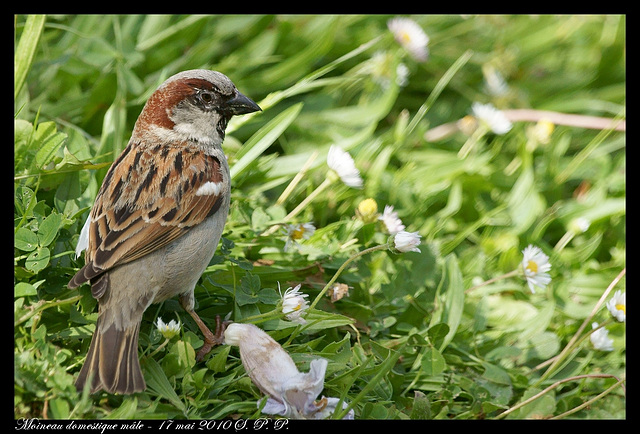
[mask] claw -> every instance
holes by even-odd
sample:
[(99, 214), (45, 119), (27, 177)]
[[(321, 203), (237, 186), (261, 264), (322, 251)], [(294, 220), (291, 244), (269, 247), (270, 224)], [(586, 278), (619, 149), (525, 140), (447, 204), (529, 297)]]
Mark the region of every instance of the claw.
[(204, 357), (210, 352), (214, 345), (220, 345), (224, 343), (224, 332), (231, 321), (221, 321), (220, 315), (216, 315), (216, 333), (214, 334), (207, 328), (194, 311), (192, 315), (198, 324), (204, 336), (205, 341), (203, 345), (196, 354), (196, 361), (199, 362), (203, 361)]

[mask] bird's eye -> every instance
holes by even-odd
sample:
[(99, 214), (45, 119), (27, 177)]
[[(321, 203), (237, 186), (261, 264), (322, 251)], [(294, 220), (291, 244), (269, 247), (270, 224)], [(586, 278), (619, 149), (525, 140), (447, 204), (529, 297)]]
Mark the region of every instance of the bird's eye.
[(210, 93), (204, 92), (200, 94), (200, 100), (206, 104), (209, 104), (213, 102), (214, 98), (212, 94)]

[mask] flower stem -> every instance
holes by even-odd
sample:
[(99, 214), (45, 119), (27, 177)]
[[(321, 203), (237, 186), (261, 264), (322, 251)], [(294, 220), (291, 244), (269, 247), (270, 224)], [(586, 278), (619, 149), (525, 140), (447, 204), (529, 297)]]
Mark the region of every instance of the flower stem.
[(151, 353), (150, 353), (148, 357), (151, 358), (161, 350), (169, 343), (170, 339), (166, 338), (165, 337), (165, 341), (159, 346)]
[(328, 177), (310, 194), (293, 210), (289, 214), (283, 218), (282, 222), (273, 226), (269, 229), (262, 233), (263, 236), (267, 236), (273, 234), (278, 228), (282, 224), (288, 222), (296, 216), (312, 201), (325, 189), (334, 182), (334, 177)]
[(388, 249), (390, 244), (382, 244), (384, 245), (379, 245), (369, 248), (357, 253), (351, 257), (347, 259), (337, 271), (334, 275), (317, 296), (310, 306), (310, 309), (313, 309), (319, 301), (325, 294), (328, 290), (335, 282), (344, 269), (352, 262), (356, 259), (364, 255), (375, 251)]
[(318, 151), (314, 151), (307, 161), (289, 184), (277, 200), (276, 204), (282, 205), (288, 198), (291, 193), (295, 188), (307, 172), (311, 165), (317, 157), (319, 153)]
[(561, 252), (566, 246), (575, 236), (575, 232), (571, 231), (567, 231), (554, 247), (554, 251), (559, 252)]
[[(611, 319), (607, 319), (607, 320), (600, 324), (597, 328), (590, 330), (585, 334), (575, 343), (574, 347), (578, 348), (577, 347), (581, 345), (583, 341), (584, 341), (593, 333), (599, 329), (603, 328), (611, 323), (615, 322)], [(555, 361), (559, 356), (555, 356), (532, 368), (532, 372), (536, 371), (545, 367), (549, 365)]]
[(534, 384), (535, 387), (551, 376), (559, 365), (566, 359), (571, 351), (575, 348), (580, 336), (607, 298), (609, 294), (616, 285), (622, 278), (626, 272), (626, 267), (614, 279), (610, 284), (594, 307), (592, 311), (584, 321), (569, 342), (562, 351), (555, 359), (539, 379)]
[(518, 275), (520, 272), (519, 268), (505, 274), (488, 280), (480, 284), (465, 290), (465, 294), (470, 292), (478, 288), (488, 285), (497, 281), (500, 280)]
[(250, 316), (242, 319), (241, 322), (244, 323), (250, 323), (255, 324), (263, 322), (272, 319), (278, 318), (283, 316), (283, 315), (280, 309), (276, 309), (263, 313)]
[(613, 385), (609, 388), (595, 397), (585, 402), (574, 408), (552, 418), (550, 420), (560, 419), (570, 415), (584, 408), (590, 406), (594, 402), (602, 398), (611, 392), (617, 387), (620, 386), (624, 389), (624, 385), (623, 384), (626, 379), (625, 378), (619, 379), (614, 376), (618, 381)]
[(289, 221), (296, 216), (312, 201), (323, 191), (331, 184), (333, 183), (333, 178), (328, 177), (310, 194), (293, 210), (284, 218), (285, 222)]
[(521, 402), (510, 408), (504, 412), (498, 415), (495, 419), (501, 419), (516, 410), (530, 403), (539, 398), (550, 391), (556, 388), (562, 384), (567, 382), (572, 381), (578, 380), (586, 378), (614, 378), (619, 380), (615, 386), (620, 385), (623, 380), (618, 379), (616, 376), (609, 374), (586, 374), (567, 378), (558, 381), (548, 387), (535, 395)]
[(63, 305), (73, 303), (79, 300), (84, 296), (78, 295), (64, 300), (52, 301), (47, 301), (41, 300), (31, 307), (30, 311), (14, 322), (14, 327), (26, 321), (35, 315), (49, 308)]

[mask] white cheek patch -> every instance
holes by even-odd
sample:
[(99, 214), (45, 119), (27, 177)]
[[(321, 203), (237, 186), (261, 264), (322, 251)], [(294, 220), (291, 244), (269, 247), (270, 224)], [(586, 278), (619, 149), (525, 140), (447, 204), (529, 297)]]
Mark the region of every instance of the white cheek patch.
[(198, 188), (195, 194), (198, 196), (219, 195), (223, 188), (223, 184), (220, 182), (214, 182), (208, 181)]

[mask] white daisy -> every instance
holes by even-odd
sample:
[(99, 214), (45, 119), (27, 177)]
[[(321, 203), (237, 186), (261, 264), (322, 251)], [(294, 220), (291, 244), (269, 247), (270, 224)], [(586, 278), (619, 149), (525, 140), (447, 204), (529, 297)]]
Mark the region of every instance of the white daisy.
[(483, 104), (476, 102), (472, 106), (473, 115), (482, 123), (488, 127), (493, 133), (500, 135), (507, 133), (512, 128), (512, 124), (501, 111), (497, 109), (491, 104)]
[(164, 338), (169, 339), (173, 338), (175, 336), (179, 333), (181, 324), (180, 324), (179, 320), (176, 324), (176, 320), (172, 320), (168, 323), (163, 323), (165, 322), (158, 316), (156, 324), (158, 331), (162, 334)]
[(288, 288), (283, 295), (281, 293), (282, 301), (282, 312), (286, 314), (285, 318), (290, 321), (300, 324), (306, 324), (306, 321), (302, 317), (306, 310), (308, 309), (309, 305), (306, 299), (309, 294), (300, 293), (301, 283), (294, 288)]
[(392, 235), (404, 230), (405, 226), (399, 218), (397, 213), (391, 205), (386, 205), (382, 215), (377, 218), (385, 224), (388, 232)]
[(421, 252), (417, 246), (420, 244), (420, 240), (421, 236), (416, 232), (408, 232), (403, 230), (397, 233), (394, 238), (394, 244), (396, 249), (401, 252)]
[(611, 314), (615, 317), (617, 321), (621, 322), (625, 322), (626, 318), (626, 293), (622, 293), (619, 289), (606, 305)]
[[(613, 340), (608, 337), (608, 330), (605, 328), (601, 328), (590, 334), (590, 339), (595, 349), (603, 351), (613, 351)], [(592, 325), (592, 329), (598, 328), (598, 323), (594, 322)]]
[(285, 252), (289, 250), (292, 245), (298, 245), (298, 241), (304, 239), (308, 239), (312, 236), (316, 229), (314, 225), (310, 223), (302, 223), (298, 224), (287, 224), (284, 229), (285, 229), (287, 238), (286, 239), (284, 250)]
[(551, 265), (549, 262), (549, 257), (543, 253), (541, 249), (534, 246), (530, 245), (522, 251), (523, 255), (522, 266), (526, 280), (532, 293), (535, 293), (534, 285), (544, 289), (550, 282), (551, 278), (547, 272), (551, 269)]
[(356, 167), (353, 159), (348, 152), (335, 145), (332, 145), (329, 150), (327, 157), (327, 163), (330, 169), (334, 171), (340, 178), (345, 185), (354, 188), (362, 188), (363, 184), (359, 171)]
[(421, 27), (413, 20), (408, 18), (395, 18), (388, 21), (387, 25), (389, 29), (393, 34), (395, 39), (401, 46), (405, 48), (414, 59), (419, 62), (423, 62), (427, 60), (429, 53), (427, 46), (429, 41), (428, 37)]

